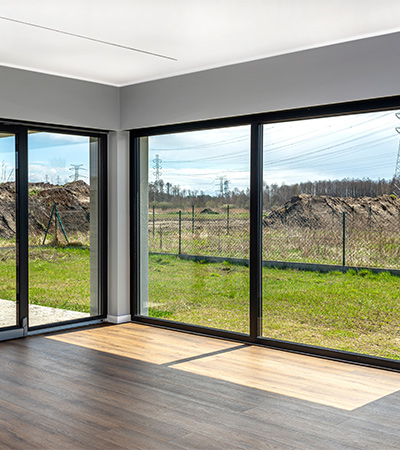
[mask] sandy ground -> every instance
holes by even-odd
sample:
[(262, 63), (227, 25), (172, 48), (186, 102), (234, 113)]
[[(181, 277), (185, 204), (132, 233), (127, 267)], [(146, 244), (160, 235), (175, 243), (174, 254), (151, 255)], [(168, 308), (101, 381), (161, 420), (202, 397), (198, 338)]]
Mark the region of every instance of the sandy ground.
[[(70, 320), (80, 319), (81, 318), (90, 317), (90, 313), (84, 313), (36, 305), (29, 305), (29, 326), (34, 326), (47, 324)], [(12, 326), (16, 325), (16, 302), (7, 300), (0, 299), (0, 327)]]

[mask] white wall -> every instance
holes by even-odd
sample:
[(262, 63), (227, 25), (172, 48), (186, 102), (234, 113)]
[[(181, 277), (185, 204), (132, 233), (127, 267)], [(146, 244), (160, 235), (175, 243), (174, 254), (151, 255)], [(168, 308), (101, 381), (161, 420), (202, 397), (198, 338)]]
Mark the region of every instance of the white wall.
[(130, 259), (129, 250), (130, 246), (129, 235), (129, 132), (114, 132), (109, 134), (108, 149), (108, 216), (109, 220), (108, 227), (108, 240), (109, 244), (108, 255), (109, 296), (108, 301), (108, 321), (115, 323), (130, 321)]
[(121, 129), (128, 129), (263, 112), (387, 96), (400, 95), (400, 32), (388, 35), (372, 38), (284, 55), (246, 63), (155, 81), (124, 87), (120, 90), (121, 104)]
[(14, 119), (24, 121), (40, 122), (61, 125), (105, 129), (119, 129), (119, 93), (118, 88), (104, 85), (44, 74), (0, 66), (0, 119)]

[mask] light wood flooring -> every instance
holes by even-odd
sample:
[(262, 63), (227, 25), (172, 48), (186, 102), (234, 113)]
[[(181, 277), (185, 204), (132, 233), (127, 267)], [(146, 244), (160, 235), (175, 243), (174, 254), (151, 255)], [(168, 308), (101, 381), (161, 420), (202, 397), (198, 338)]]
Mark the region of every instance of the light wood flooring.
[(400, 449), (400, 374), (211, 338), (176, 332), (138, 324), (129, 324), (80, 329), (43, 336), (36, 336), (0, 343), (0, 449), (205, 449)]

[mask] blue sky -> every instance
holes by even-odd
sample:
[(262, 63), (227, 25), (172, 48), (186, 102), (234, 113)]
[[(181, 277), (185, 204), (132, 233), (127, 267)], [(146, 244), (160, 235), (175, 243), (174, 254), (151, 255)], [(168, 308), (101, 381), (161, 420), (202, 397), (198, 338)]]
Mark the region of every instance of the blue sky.
[[(264, 126), (264, 181), (270, 184), (290, 184), (299, 182), (349, 178), (391, 179), (394, 173), (400, 137), (395, 128), (400, 126), (400, 121), (393, 110), (376, 113), (371, 113), (270, 124)], [(149, 145), (149, 180), (154, 181), (154, 158), (157, 153), (162, 160), (161, 179), (186, 189), (203, 191), (212, 195), (217, 189), (220, 177), (229, 180), (231, 188), (246, 189), (249, 185), (249, 166), (250, 130), (248, 126), (183, 133), (151, 137)]]
[[(305, 181), (351, 178), (391, 179), (394, 175), (400, 135), (395, 131), (400, 124), (395, 111), (380, 112), (264, 125), (264, 181), (268, 183), (289, 184)], [(247, 189), (250, 183), (250, 130), (249, 126), (227, 128), (150, 137), (149, 143), (149, 180), (154, 181), (154, 158), (157, 153), (162, 160), (161, 179), (182, 188), (213, 194), (218, 190), (221, 178), (229, 181), (229, 188)], [(59, 176), (62, 183), (72, 180), (71, 164), (83, 164), (82, 175), (89, 176), (89, 137), (50, 133), (35, 133), (29, 135), (29, 182), (45, 181), (47, 175), (53, 184)], [(13, 180), (14, 156), (14, 139), (4, 136), (0, 141), (0, 182), (3, 174)]]
[(154, 181), (154, 165), (155, 154), (159, 155), (162, 161), (161, 177), (165, 182), (169, 181), (173, 185), (179, 184), (182, 188), (201, 191), (212, 194), (218, 189), (221, 177), (225, 177), (224, 180), (229, 180), (231, 187), (249, 185), (249, 170), (250, 166), (249, 153), (249, 126), (228, 128), (150, 137), (149, 144), (149, 180)]
[[(34, 133), (28, 135), (29, 182), (44, 182), (47, 174), (49, 182), (56, 184), (58, 176), (63, 185), (66, 181), (72, 181), (71, 175), (75, 172), (70, 170), (71, 164), (77, 165), (82, 164), (82, 168), (87, 170), (81, 170), (81, 178), (88, 183), (89, 177), (89, 137), (77, 136), (53, 133)], [(10, 137), (0, 138), (0, 169), (5, 167), (8, 177), (15, 164), (14, 145), (14, 138)], [(9, 179), (14, 181), (14, 175)], [(1, 178), (2, 171), (0, 172), (0, 182)]]

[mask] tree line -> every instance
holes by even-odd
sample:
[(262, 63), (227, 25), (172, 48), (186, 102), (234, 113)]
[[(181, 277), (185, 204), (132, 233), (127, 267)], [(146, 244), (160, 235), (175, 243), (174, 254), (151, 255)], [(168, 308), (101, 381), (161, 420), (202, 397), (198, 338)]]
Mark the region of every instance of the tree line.
[[(263, 206), (265, 210), (282, 205), (293, 197), (302, 194), (348, 198), (367, 197), (376, 197), (387, 194), (391, 194), (393, 190), (394, 180), (372, 180), (368, 178), (360, 179), (345, 178), (341, 180), (330, 180), (310, 181), (292, 184), (270, 184), (263, 182)], [(250, 192), (249, 188), (242, 190), (235, 188), (213, 194), (206, 194), (201, 190), (189, 190), (159, 179), (159, 182), (149, 183), (149, 204), (162, 208), (188, 208), (194, 205), (198, 207), (221, 207), (228, 204), (240, 208), (248, 209), (250, 204)]]

